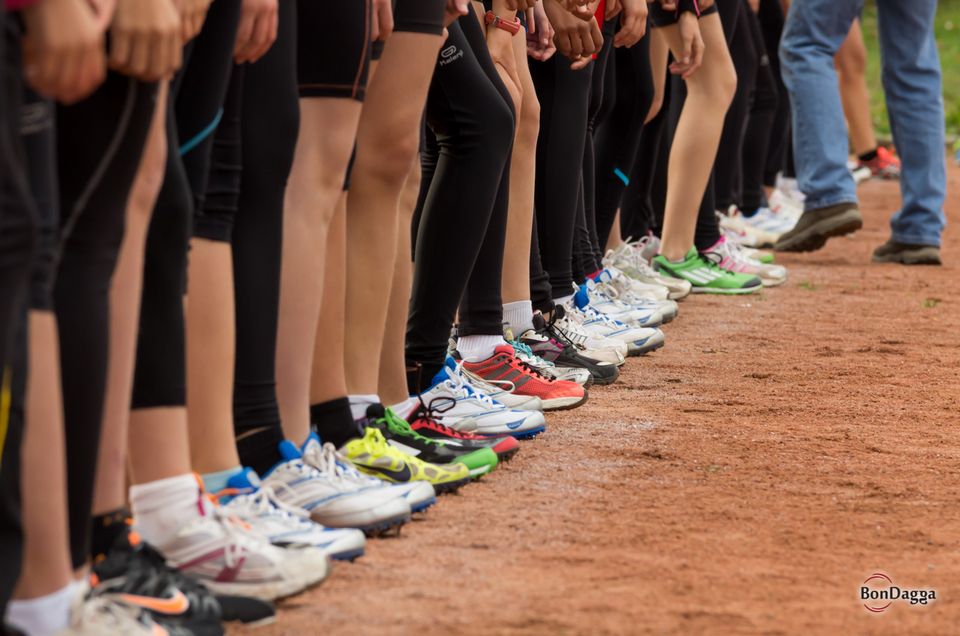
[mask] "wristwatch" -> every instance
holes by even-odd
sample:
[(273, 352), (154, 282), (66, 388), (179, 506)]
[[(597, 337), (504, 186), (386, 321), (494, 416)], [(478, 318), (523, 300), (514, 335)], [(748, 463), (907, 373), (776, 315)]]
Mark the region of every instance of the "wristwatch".
[(513, 22), (505, 20), (498, 16), (492, 11), (487, 11), (485, 15), (485, 23), (508, 32), (512, 35), (516, 35), (521, 29), (521, 22), (519, 18), (515, 18)]

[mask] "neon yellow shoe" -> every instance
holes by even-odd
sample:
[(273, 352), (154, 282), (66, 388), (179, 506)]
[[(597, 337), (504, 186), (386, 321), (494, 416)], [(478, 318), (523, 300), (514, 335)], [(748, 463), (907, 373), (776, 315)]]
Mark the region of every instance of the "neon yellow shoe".
[(356, 468), (365, 473), (391, 483), (405, 483), (413, 481), (426, 481), (432, 484), (437, 493), (452, 492), (470, 481), (470, 469), (462, 463), (446, 464), (432, 464), (406, 454), (387, 443), (380, 430), (372, 426), (367, 428), (364, 437), (351, 440), (339, 450)]

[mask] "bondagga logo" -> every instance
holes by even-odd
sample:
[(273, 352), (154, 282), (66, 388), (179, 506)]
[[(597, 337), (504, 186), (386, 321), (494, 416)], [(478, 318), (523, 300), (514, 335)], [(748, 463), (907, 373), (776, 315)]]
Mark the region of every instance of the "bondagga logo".
[(875, 572), (866, 578), (860, 588), (860, 598), (865, 609), (872, 613), (882, 613), (886, 611), (896, 602), (908, 603), (910, 605), (926, 605), (936, 600), (936, 591), (932, 589), (910, 589), (896, 585), (889, 576), (881, 572)]

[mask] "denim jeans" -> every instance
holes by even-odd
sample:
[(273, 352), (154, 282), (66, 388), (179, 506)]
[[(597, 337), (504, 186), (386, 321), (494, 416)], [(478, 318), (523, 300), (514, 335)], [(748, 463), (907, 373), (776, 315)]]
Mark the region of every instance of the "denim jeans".
[[(892, 236), (897, 242), (938, 246), (946, 222), (943, 210), (946, 186), (945, 131), (940, 62), (933, 31), (937, 0), (877, 0), (883, 64), (882, 75), (892, 132), (902, 163), (901, 187), (903, 206), (891, 219)], [(801, 191), (805, 194), (807, 211), (838, 204), (857, 201), (854, 181), (847, 167), (848, 139), (833, 58), (862, 9), (865, 0), (800, 0), (792, 3), (780, 47), (783, 78), (789, 92), (793, 110), (793, 140), (797, 175)]]

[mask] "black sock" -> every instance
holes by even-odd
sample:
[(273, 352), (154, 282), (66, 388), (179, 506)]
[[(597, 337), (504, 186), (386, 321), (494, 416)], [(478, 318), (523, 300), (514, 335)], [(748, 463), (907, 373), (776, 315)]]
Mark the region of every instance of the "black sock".
[(280, 429), (272, 426), (256, 428), (245, 431), (238, 436), (236, 441), (238, 453), (242, 466), (249, 467), (255, 470), (261, 476), (266, 474), (278, 463), (283, 459), (279, 454), (278, 445), (284, 439)]
[(311, 423), (322, 441), (331, 443), (338, 448), (347, 442), (363, 434), (357, 427), (352, 414), (348, 398), (343, 397), (312, 405), (310, 409), (310, 415)]
[(94, 516), (91, 538), (91, 548), (93, 557), (107, 554), (116, 541), (118, 537), (128, 532), (131, 513), (127, 508), (123, 507), (104, 514)]
[(863, 162), (868, 162), (873, 160), (878, 157), (878, 149), (874, 147), (874, 149), (866, 153), (862, 154), (858, 156), (859, 160)]

